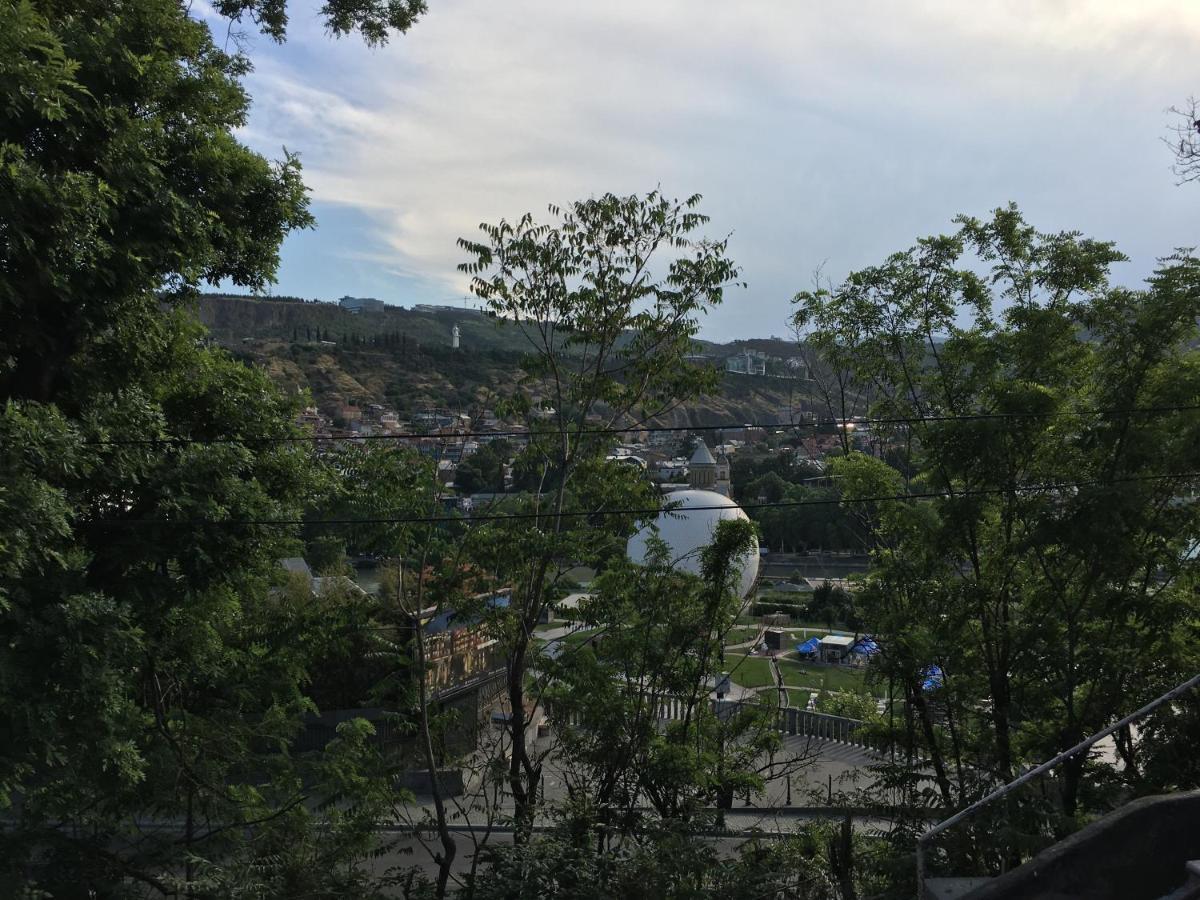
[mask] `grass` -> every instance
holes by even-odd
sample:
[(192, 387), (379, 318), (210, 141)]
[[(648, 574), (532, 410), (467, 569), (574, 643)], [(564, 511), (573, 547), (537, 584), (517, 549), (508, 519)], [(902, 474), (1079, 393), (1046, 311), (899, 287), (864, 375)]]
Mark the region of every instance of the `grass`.
[[(785, 626), (790, 629), (795, 628), (803, 628), (809, 633), (804, 636), (823, 635), (831, 633), (853, 634), (854, 632), (835, 625), (832, 630), (824, 623), (809, 621), (794, 621)], [(762, 624), (762, 617), (744, 614), (738, 616), (735, 621), (737, 626), (749, 626)], [(800, 632), (793, 632), (794, 635), (799, 636)]]
[(821, 665), (798, 661), (793, 658), (779, 659), (780, 670), (785, 686), (815, 689), (822, 692), (846, 692), (860, 694), (870, 693), (876, 696), (883, 696), (881, 687), (869, 688), (866, 683), (866, 669), (830, 665)]
[(822, 686), (824, 690), (857, 693), (869, 693), (865, 683), (866, 675), (866, 670), (861, 668), (850, 668), (838, 666), (825, 666), (821, 668), (824, 676)]
[(725, 644), (728, 645), (742, 643), (751, 640), (758, 634), (759, 628), (755, 626), (739, 626), (730, 629), (725, 637)]
[(602, 628), (598, 627), (597, 628), (583, 629), (569, 633), (562, 640), (568, 645), (574, 645), (579, 644), (603, 630)]
[(812, 671), (814, 667), (806, 666), (789, 659), (781, 659), (779, 663), (780, 671), (785, 685), (792, 685), (806, 687), (821, 687), (820, 679)]
[(810, 695), (810, 691), (792, 689), (788, 689), (789, 704), (791, 708), (806, 709)]
[(797, 681), (790, 681), (785, 673), (785, 683), (793, 683), (814, 687), (819, 687), (822, 691), (882, 695), (880, 687), (869, 688), (866, 683), (866, 670), (861, 668), (853, 668), (831, 665), (795, 664), (797, 669), (801, 670), (804, 674), (796, 676)]
[(768, 658), (762, 657), (754, 657), (737, 654), (727, 654), (725, 658), (726, 670), (731, 673), (731, 678), (736, 684), (749, 688), (774, 685), (774, 678)]
[[(866, 669), (804, 663), (788, 658), (779, 659), (779, 666), (784, 685), (795, 688), (812, 689), (822, 692), (846, 692), (859, 694), (872, 693), (866, 684)], [(743, 687), (752, 688), (774, 685), (774, 677), (768, 658), (733, 653), (726, 655), (726, 670), (731, 672), (732, 680)], [(877, 687), (873, 693), (880, 694)]]

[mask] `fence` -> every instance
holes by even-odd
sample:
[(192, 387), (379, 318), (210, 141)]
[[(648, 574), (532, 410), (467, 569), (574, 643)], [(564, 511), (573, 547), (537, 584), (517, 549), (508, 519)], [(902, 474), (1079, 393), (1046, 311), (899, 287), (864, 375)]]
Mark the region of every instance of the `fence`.
[[(797, 735), (853, 745), (869, 749), (876, 749), (875, 742), (871, 740), (864, 721), (830, 714), (792, 708), (775, 709), (776, 726), (778, 730), (790, 736)], [(718, 716), (728, 715), (741, 710), (745, 704), (740, 701), (714, 701)]]
[[(791, 708), (774, 710), (776, 728), (788, 736), (797, 735), (852, 745), (868, 749), (879, 749), (877, 742), (871, 739), (863, 721), (829, 714)], [(656, 718), (662, 721), (677, 721), (686, 717), (691, 703), (684, 698), (668, 696), (658, 696), (649, 699), (654, 706)], [(746, 709), (762, 710), (760, 705), (739, 701), (711, 700), (713, 710), (719, 718), (725, 719)], [(581, 723), (577, 715), (573, 715), (568, 718), (567, 724), (577, 726)]]

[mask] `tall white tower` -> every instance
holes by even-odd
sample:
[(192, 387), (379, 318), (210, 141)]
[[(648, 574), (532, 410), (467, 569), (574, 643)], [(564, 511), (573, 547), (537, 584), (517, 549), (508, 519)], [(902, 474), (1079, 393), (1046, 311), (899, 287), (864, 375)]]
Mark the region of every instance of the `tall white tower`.
[(455, 324), (452, 329), (452, 349), (460, 349), (460, 330), (458, 324)]

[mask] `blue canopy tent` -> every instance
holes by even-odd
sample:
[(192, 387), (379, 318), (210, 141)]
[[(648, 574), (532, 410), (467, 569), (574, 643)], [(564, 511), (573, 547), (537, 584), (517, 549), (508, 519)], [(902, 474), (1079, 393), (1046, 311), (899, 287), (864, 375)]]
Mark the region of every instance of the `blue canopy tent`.
[(864, 656), (871, 656), (880, 652), (880, 648), (875, 640), (869, 636), (865, 636), (855, 643), (850, 652), (853, 654)]
[(800, 655), (810, 656), (815, 655), (819, 650), (821, 640), (817, 637), (813, 637), (801, 644), (796, 646), (796, 650)]
[(942, 686), (944, 681), (944, 674), (940, 667), (935, 665), (932, 665), (925, 668), (922, 673), (923, 680), (922, 687), (923, 691), (932, 691)]

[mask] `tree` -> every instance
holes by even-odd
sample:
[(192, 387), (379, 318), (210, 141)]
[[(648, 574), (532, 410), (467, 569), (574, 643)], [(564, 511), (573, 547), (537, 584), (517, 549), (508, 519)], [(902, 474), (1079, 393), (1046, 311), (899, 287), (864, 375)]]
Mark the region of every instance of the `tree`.
[(861, 625), (856, 612), (853, 595), (843, 587), (825, 581), (815, 589), (811, 598), (805, 606), (805, 614), (825, 623), (831, 629), (837, 624), (856, 629)]
[[(289, 752), (303, 716), (314, 709), (304, 685), (338, 623), (313, 608), (280, 599), (278, 559), (296, 552), (296, 535), (269, 523), (296, 518), (327, 476), (297, 438), (293, 405), (264, 376), (207, 347), (185, 304), (199, 283), (227, 280), (258, 290), (271, 280), (283, 234), (311, 222), (295, 156), (272, 163), (239, 144), (232, 132), (244, 124), (249, 103), (240, 83), (250, 63), (215, 47), (208, 27), (174, 1), (4, 0), (0, 5), (0, 414), (0, 726), (6, 740), (0, 750), (0, 882), (32, 894), (125, 896), (131, 893), (288, 896), (304, 891), (371, 894), (354, 862), (371, 849), (387, 783), (364, 778), (376, 761), (366, 722), (347, 723), (323, 760), (310, 762)], [(330, 1), (325, 10), (334, 31), (357, 27), (370, 39), (418, 5)], [(277, 38), (283, 35), (282, 1), (218, 3), (223, 11), (260, 19)]]
[[(613, 840), (640, 835), (644, 826), (642, 809), (649, 804), (660, 818), (681, 826), (694, 820), (703, 809), (762, 784), (755, 762), (766, 752), (777, 748), (778, 735), (757, 708), (723, 721), (716, 716), (708, 698), (722, 665), (722, 639), (733, 625), (742, 603), (736, 592), (741, 553), (757, 544), (752, 525), (722, 522), (702, 558), (705, 580), (674, 570), (668, 547), (660, 542), (653, 546), (645, 567), (619, 559), (593, 584), (593, 594), (581, 608), (584, 623), (599, 630), (600, 637), (577, 652), (564, 652), (554, 664), (556, 681), (550, 692), (552, 716), (563, 741), (561, 752), (573, 804), (595, 819), (586, 827)], [(665, 732), (659, 729), (658, 709), (665, 700), (678, 700), (682, 710)]]
[[(720, 301), (739, 271), (725, 255), (726, 242), (694, 238), (693, 233), (708, 221), (698, 210), (699, 196), (673, 202), (655, 191), (645, 196), (605, 196), (550, 209), (551, 223), (540, 224), (527, 214), (514, 223), (481, 224), (482, 239), (459, 241), (472, 260), (460, 267), (472, 276), (471, 288), (502, 326), (520, 329), (532, 351), (523, 364), (531, 391), (513, 405), (527, 416), (532, 436), (525, 456), (540, 468), (540, 490), (524, 507), (534, 518), (521, 521), (520, 531), (495, 529), (491, 565), (516, 587), (503, 629), (509, 661), (506, 699), (510, 707), (508, 783), (523, 834), (532, 824), (543, 759), (530, 753), (525, 734), (533, 713), (526, 701), (540, 699), (540, 686), (530, 695), (530, 670), (538, 654), (531, 635), (559, 580), (575, 564), (601, 561), (622, 551), (632, 518), (604, 511), (644, 507), (657, 501), (649, 484), (603, 461), (610, 437), (589, 432), (607, 426), (637, 424), (715, 385), (716, 372), (686, 363), (700, 315)], [(589, 522), (585, 514), (602, 513)]]
[[(73, 10), (23, 0), (0, 7), (5, 115), (0, 136), (0, 165), (6, 186), (0, 194), (0, 258), (4, 259), (0, 293), (0, 355), (9, 361), (0, 372), (0, 392), (7, 397), (62, 403), (78, 381), (108, 387), (115, 373), (145, 360), (129, 355), (113, 366), (114, 355), (136, 345), (130, 333), (157, 314), (161, 291), (177, 302), (202, 279), (214, 283), (226, 278), (261, 288), (277, 263), (277, 249), (286, 231), (311, 224), (297, 160), (291, 155), (274, 165), (236, 142), (232, 130), (244, 124), (248, 101), (238, 81), (248, 68), (245, 60), (217, 50), (206, 25), (188, 19), (173, 0), (140, 0), (115, 16), (108, 4), (80, 2)], [(150, 34), (154, 44), (141, 55), (127, 49), (144, 46)], [(134, 107), (153, 111), (152, 115), (133, 115)]]
[(462, 460), (456, 469), (454, 484), (460, 492), (467, 495), (482, 492), (502, 493), (504, 489), (504, 461), (489, 444), (484, 444), (473, 454)]
[[(554, 890), (568, 896), (766, 896), (814, 880), (814, 848), (799, 843), (778, 856), (747, 848), (748, 857), (719, 860), (706, 839), (734, 798), (760, 791), (766, 777), (782, 778), (806, 764), (806, 758), (777, 758), (781, 745), (773, 705), (714, 706), (710, 696), (723, 668), (722, 641), (738, 615), (742, 600), (736, 592), (742, 554), (758, 542), (753, 526), (745, 522), (722, 522), (701, 557), (701, 578), (674, 569), (667, 546), (653, 540), (644, 567), (618, 558), (594, 583), (579, 612), (592, 635), (539, 664), (554, 680), (547, 692), (547, 707), (556, 737), (556, 773), (566, 783), (567, 799), (549, 809), (554, 831), (525, 845), (488, 847), (486, 868), (472, 887), (485, 896), (525, 896)], [(674, 717), (664, 725), (659, 710), (671, 703)]]
[[(406, 33), (428, 8), (424, 0), (325, 0), (319, 12), (332, 35), (340, 37), (357, 31), (369, 45), (385, 45), (391, 32)], [(283, 41), (286, 36), (288, 0), (214, 0), (212, 6), (221, 15), (237, 22), (247, 18), (276, 41)]]
[(1173, 107), (1168, 111), (1174, 116), (1175, 122), (1168, 128), (1172, 135), (1162, 139), (1170, 150), (1174, 159), (1173, 170), (1180, 184), (1200, 180), (1200, 102), (1195, 98), (1189, 98), (1184, 107)]
[[(961, 216), (955, 234), (931, 238), (875, 267), (853, 273), (835, 290), (799, 294), (797, 318), (815, 344), (845, 364), (859, 383), (872, 385), (878, 413), (903, 420), (882, 437), (909, 458), (904, 472), (857, 452), (830, 462), (846, 503), (872, 528), (875, 566), (858, 598), (863, 618), (883, 649), (877, 670), (905, 702), (894, 734), (902, 747), (928, 757), (934, 788), (947, 806), (969, 803), (1025, 766), (1053, 756), (1183, 679), (1196, 605), (1189, 585), (1200, 528), (1197, 505), (1185, 499), (1196, 490), (1194, 445), (1199, 435), (1200, 358), (1194, 348), (1200, 303), (1200, 263), (1189, 255), (1166, 258), (1141, 291), (1108, 286), (1109, 266), (1123, 257), (1113, 246), (1071, 233), (1042, 234), (1008, 206), (984, 221)], [(1051, 821), (1066, 829), (1082, 805), (1098, 805), (1083, 758), (1065, 764)], [(1030, 797), (1028, 828), (1044, 828), (1046, 810)], [(910, 491), (934, 496), (910, 500), (878, 500)], [(938, 667), (941, 686), (931, 695), (927, 672)]]

